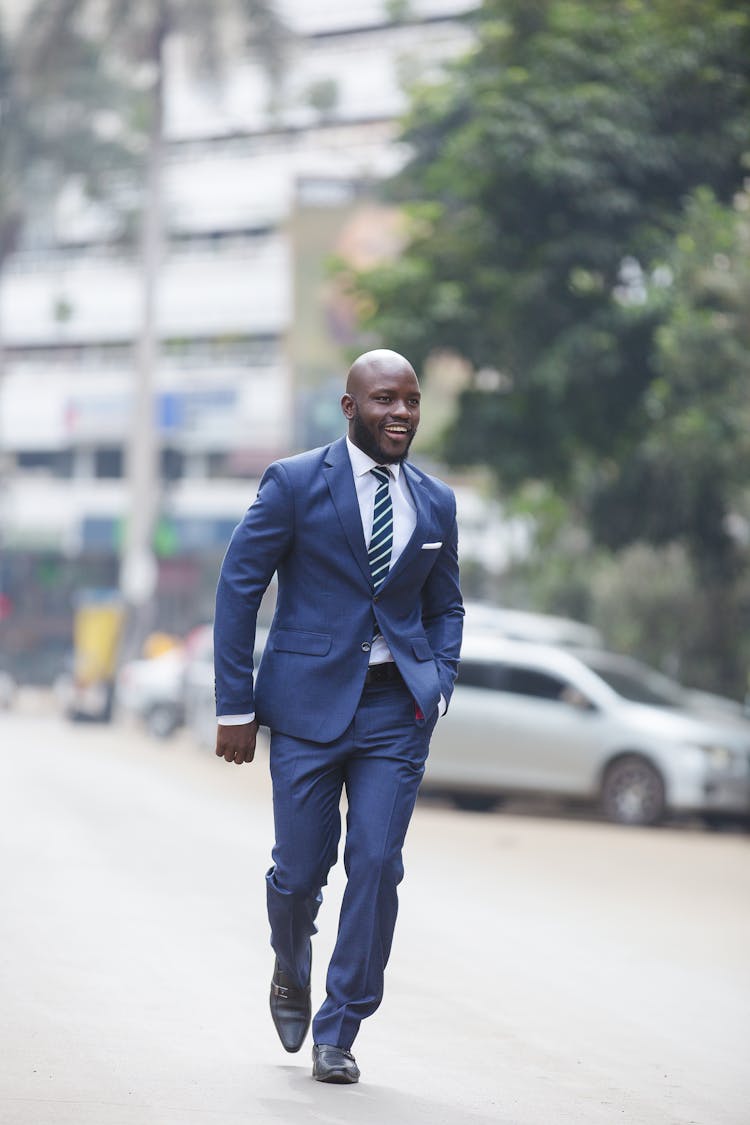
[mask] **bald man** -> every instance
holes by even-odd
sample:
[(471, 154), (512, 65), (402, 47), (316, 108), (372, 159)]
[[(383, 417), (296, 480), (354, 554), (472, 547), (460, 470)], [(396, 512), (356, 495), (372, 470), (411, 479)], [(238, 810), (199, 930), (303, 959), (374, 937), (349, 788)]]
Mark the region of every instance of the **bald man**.
[[(402, 847), (423, 773), (432, 730), (449, 703), (458, 666), (463, 617), (458, 577), (456, 507), (452, 490), (405, 461), (420, 417), (420, 388), (412, 365), (395, 351), (374, 350), (359, 357), (349, 371), (341, 405), (349, 433), (328, 446), (271, 464), (262, 478), (256, 500), (234, 532), (220, 571), (215, 615), (215, 665), (218, 726), (216, 754), (232, 764), (252, 762), (259, 723), (270, 728), (270, 759), (276, 839), (266, 883), (274, 962), (270, 999), (272, 1019), (285, 1050), (296, 1053), (304, 1043), (311, 1021), (311, 941), (329, 870), (336, 861), (341, 830), (339, 803), (343, 788), (348, 806), (344, 858), (347, 877), (336, 944), (328, 967), (325, 997), (313, 1020), (313, 1078), (328, 1083), (357, 1083), (360, 1074), (351, 1049), (362, 1020), (378, 1008), (397, 915), (397, 887), (403, 876)], [(278, 579), (277, 608), (256, 677), (252, 663), (259, 602), (275, 572)]]

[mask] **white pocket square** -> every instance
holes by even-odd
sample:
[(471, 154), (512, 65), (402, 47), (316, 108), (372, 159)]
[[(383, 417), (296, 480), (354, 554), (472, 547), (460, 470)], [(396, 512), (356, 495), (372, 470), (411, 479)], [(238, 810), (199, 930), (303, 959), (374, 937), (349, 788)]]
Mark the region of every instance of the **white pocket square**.
[(437, 541), (439, 542), (424, 543), (421, 548), (422, 550), (431, 549), (437, 549), (443, 546), (442, 541)]

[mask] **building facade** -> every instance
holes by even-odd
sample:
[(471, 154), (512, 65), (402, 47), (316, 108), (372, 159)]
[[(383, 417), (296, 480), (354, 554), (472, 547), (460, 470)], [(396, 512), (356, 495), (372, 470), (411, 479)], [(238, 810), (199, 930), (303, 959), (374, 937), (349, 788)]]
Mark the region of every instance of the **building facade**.
[[(405, 156), (397, 141), (399, 115), (405, 107), (404, 83), (433, 74), (472, 43), (469, 15), (476, 3), (421, 0), (410, 3), (283, 0), (278, 6), (292, 33), (283, 84), (270, 109), (269, 87), (260, 63), (240, 60), (220, 87), (209, 88), (191, 73), (189, 52), (179, 39), (169, 45), (167, 79), (166, 247), (159, 282), (157, 308), (160, 351), (155, 377), (154, 407), (161, 470), (157, 550), (159, 626), (182, 632), (210, 615), (217, 564), (232, 528), (253, 498), (260, 473), (272, 459), (340, 432), (337, 402), (351, 325), (347, 310), (327, 280), (326, 258), (343, 250), (375, 254), (390, 238), (387, 215), (374, 200), (377, 183), (398, 169)], [(138, 262), (107, 221), (70, 188), (51, 217), (30, 227), (24, 243), (7, 265), (0, 292), (5, 361), (0, 390), (0, 438), (2, 442), (0, 632), (7, 659), (25, 679), (47, 679), (69, 642), (72, 605), (80, 588), (116, 586), (127, 505), (126, 450), (131, 423), (140, 302)]]

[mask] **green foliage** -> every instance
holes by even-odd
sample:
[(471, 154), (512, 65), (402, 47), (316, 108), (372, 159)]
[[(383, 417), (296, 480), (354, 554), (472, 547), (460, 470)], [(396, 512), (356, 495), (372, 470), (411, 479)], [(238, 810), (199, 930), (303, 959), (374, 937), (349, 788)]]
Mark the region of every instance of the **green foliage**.
[(592, 546), (583, 527), (570, 522), (555, 535), (547, 531), (531, 556), (504, 576), (497, 593), (505, 603), (528, 606), (544, 612), (557, 613), (588, 621), (599, 629), (611, 649), (632, 654), (681, 679), (684, 683), (743, 700), (750, 687), (750, 631), (743, 625), (750, 602), (750, 574), (747, 570), (730, 590), (726, 605), (707, 591), (684, 544), (678, 541), (659, 546), (638, 542), (614, 552)]
[(750, 661), (745, 623), (750, 615), (750, 317), (750, 195), (738, 192), (732, 207), (721, 206), (710, 191), (701, 188), (687, 202), (684, 221), (661, 273), (662, 285), (650, 285), (647, 303), (659, 313), (652, 360), (655, 374), (643, 402), (648, 421), (626, 460), (592, 473), (589, 500), (591, 527), (598, 540), (618, 549), (644, 539), (656, 544), (684, 543), (690, 554), (695, 585), (689, 631), (693, 663), (702, 664), (705, 680), (731, 685), (741, 695)]
[[(135, 171), (143, 152), (143, 138), (154, 115), (153, 86), (144, 85), (141, 64), (154, 60), (156, 47), (172, 31), (182, 31), (192, 46), (196, 63), (205, 73), (216, 74), (228, 57), (239, 58), (244, 51), (259, 51), (270, 76), (279, 75), (287, 35), (269, 0), (216, 0), (211, 5), (195, 0), (34, 0), (11, 40), (0, 23), (0, 265), (16, 247), (31, 203), (48, 205), (70, 176), (81, 178), (90, 196), (111, 197), (114, 173)], [(228, 40), (228, 29), (240, 30)]]
[(98, 51), (74, 21), (61, 20), (62, 7), (45, 0), (33, 6), (11, 40), (0, 25), (0, 268), (16, 247), (31, 206), (49, 205), (69, 177), (78, 176), (93, 195), (101, 187), (103, 175), (127, 163), (127, 154), (120, 144), (103, 133), (101, 125), (108, 113), (116, 113), (120, 106), (120, 88), (106, 68)]
[(598, 538), (616, 547), (640, 538), (662, 543), (682, 537), (690, 545), (701, 576), (709, 584), (728, 581), (747, 563), (732, 531), (731, 513), (740, 514), (750, 478), (750, 195), (738, 192), (733, 208), (722, 206), (708, 189), (701, 189), (688, 200), (684, 220), (665, 265), (655, 272), (663, 281), (649, 286), (647, 303), (658, 318), (651, 361), (654, 374), (643, 400), (647, 420), (626, 461), (600, 468), (591, 497), (593, 526)]
[(410, 0), (385, 0), (384, 8), (387, 18), (394, 23), (404, 22), (410, 17), (412, 6)]
[(493, 366), (512, 380), (512, 392), (495, 401), (470, 389), (448, 450), (454, 460), (489, 462), (508, 485), (539, 474), (567, 487), (580, 457), (623, 456), (647, 422), (643, 399), (654, 376), (650, 360), (656, 313), (641, 306), (636, 274), (665, 252), (679, 221), (682, 198), (694, 187), (706, 183), (725, 201), (741, 182), (743, 153), (750, 149), (750, 21), (742, 6), (709, 0), (679, 3), (486, 0), (479, 22), (479, 46), (444, 83), (417, 90), (404, 134), (414, 154), (393, 191), (405, 203), (411, 222), (409, 243), (400, 261), (358, 277), (372, 310), (364, 326), (421, 364), (432, 349), (454, 349), (479, 367)]
[(340, 93), (338, 83), (335, 78), (323, 78), (312, 84), (307, 90), (307, 100), (310, 106), (317, 111), (320, 116), (325, 119), (331, 116), (338, 105)]
[[(566, 501), (569, 522), (614, 551), (644, 541), (687, 550), (693, 597), (702, 599), (691, 641), (683, 640), (718, 680), (740, 691), (745, 675), (738, 625), (747, 606), (749, 425), (748, 198), (740, 192), (750, 157), (750, 12), (744, 3), (715, 0), (485, 0), (477, 24), (477, 46), (444, 81), (415, 90), (403, 133), (413, 155), (391, 191), (409, 216), (408, 241), (398, 261), (352, 278), (369, 336), (404, 351), (420, 368), (433, 349), (452, 350), (467, 358), (477, 372), (446, 441), (446, 454), (455, 464), (489, 464), (502, 488), (529, 496), (529, 481)], [(552, 522), (548, 550), (564, 556), (550, 582), (565, 603), (546, 607), (560, 611), (585, 601), (579, 584), (565, 578), (566, 559), (584, 563), (577, 551), (567, 554)], [(497, 372), (494, 380), (480, 377), (486, 367)]]

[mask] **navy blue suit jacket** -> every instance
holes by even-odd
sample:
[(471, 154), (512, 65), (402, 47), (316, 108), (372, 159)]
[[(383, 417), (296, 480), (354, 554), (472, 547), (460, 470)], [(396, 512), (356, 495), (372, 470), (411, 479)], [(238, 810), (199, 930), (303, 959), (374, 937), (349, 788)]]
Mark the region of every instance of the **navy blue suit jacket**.
[[(255, 712), (258, 721), (276, 731), (320, 743), (335, 740), (352, 721), (363, 687), (376, 622), (423, 716), (433, 716), (441, 694), (449, 702), (458, 666), (464, 612), (458, 582), (456, 507), (454, 494), (446, 485), (405, 462), (402, 467), (416, 508), (416, 530), (378, 593), (374, 595), (352, 469), (344, 438), (334, 443), (272, 464), (261, 479), (257, 498), (235, 530), (223, 562), (217, 593), (215, 624), (215, 662), (217, 715)], [(258, 606), (275, 571), (279, 579), (276, 612), (254, 684), (252, 659)]]

